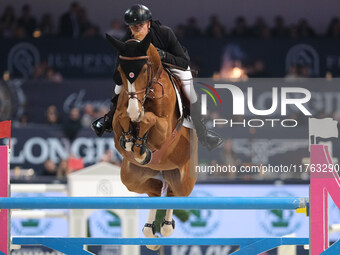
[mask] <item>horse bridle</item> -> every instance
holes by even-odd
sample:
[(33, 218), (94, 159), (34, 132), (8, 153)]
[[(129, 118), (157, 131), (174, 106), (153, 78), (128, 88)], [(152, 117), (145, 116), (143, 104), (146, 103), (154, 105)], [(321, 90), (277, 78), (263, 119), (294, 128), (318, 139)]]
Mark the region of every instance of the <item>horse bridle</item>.
[[(159, 99), (163, 97), (164, 95), (164, 89), (163, 85), (159, 80), (162, 70), (162, 64), (160, 64), (156, 73), (154, 77), (152, 77), (152, 73), (151, 70), (152, 64), (150, 60), (149, 61), (149, 56), (143, 56), (131, 57), (121, 56), (120, 54), (119, 58), (123, 60), (133, 61), (146, 59), (147, 61), (147, 74), (148, 72), (147, 84), (146, 88), (143, 89), (135, 92), (130, 92), (126, 90), (125, 91), (129, 98), (130, 99), (137, 99), (140, 103), (143, 109), (144, 109), (144, 104), (147, 98), (155, 99)], [(152, 88), (154, 84), (158, 84), (161, 86), (162, 90), (162, 96), (157, 98), (155, 96), (151, 97), (148, 97), (150, 92), (154, 92), (154, 89)], [(143, 99), (141, 100), (138, 99), (137, 95), (142, 93), (145, 93)]]

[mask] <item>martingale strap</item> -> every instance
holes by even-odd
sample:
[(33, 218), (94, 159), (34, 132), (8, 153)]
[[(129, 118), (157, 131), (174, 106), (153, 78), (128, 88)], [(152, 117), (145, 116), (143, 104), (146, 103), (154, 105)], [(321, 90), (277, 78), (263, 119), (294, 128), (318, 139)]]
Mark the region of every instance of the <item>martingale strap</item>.
[(177, 124), (175, 128), (172, 132), (171, 134), (159, 150), (152, 152), (152, 158), (150, 163), (148, 164), (159, 164), (164, 154), (170, 145), (174, 142), (177, 137), (178, 133), (179, 133), (183, 123), (183, 118), (179, 118)]

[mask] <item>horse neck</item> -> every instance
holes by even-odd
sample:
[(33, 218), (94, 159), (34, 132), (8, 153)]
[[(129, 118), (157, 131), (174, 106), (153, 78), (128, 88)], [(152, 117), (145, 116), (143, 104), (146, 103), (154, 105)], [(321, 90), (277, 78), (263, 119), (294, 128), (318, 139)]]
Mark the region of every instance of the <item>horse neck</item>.
[(152, 75), (153, 77), (158, 74), (156, 73), (158, 72), (160, 73), (162, 71), (163, 67), (159, 56), (157, 51), (155, 47), (151, 44), (149, 48), (147, 53), (150, 59), (151, 64), (152, 62), (151, 68), (152, 66)]

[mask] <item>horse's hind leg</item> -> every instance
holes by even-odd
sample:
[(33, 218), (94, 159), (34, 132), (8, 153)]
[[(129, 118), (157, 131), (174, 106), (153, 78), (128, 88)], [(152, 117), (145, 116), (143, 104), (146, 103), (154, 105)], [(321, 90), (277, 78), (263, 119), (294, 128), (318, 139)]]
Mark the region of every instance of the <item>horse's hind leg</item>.
[(164, 218), (162, 223), (161, 224), (161, 232), (162, 236), (166, 237), (171, 236), (172, 232), (173, 233), (175, 226), (175, 222), (173, 218), (173, 209), (167, 209), (166, 212), (166, 214)]
[[(163, 188), (163, 182), (160, 180), (152, 178), (160, 172), (147, 168), (138, 166), (131, 163), (125, 159), (123, 159), (121, 170), (121, 179), (124, 184), (130, 191), (140, 193), (146, 193), (150, 197), (157, 197), (161, 196), (162, 186)], [(154, 223), (157, 209), (151, 209), (149, 213), (147, 221), (143, 229), (144, 236), (149, 238), (156, 237), (155, 232), (156, 229)], [(152, 250), (157, 250), (161, 247), (158, 245), (147, 245), (146, 247)]]
[[(157, 234), (156, 236), (155, 233), (156, 231), (155, 220), (157, 209), (150, 209), (149, 212), (147, 221), (144, 226), (142, 231), (145, 237), (149, 238), (153, 238), (154, 237), (158, 238)], [(151, 250), (156, 250), (160, 249), (160, 245), (146, 245), (147, 248)]]
[[(171, 236), (175, 228), (175, 222), (173, 218), (173, 209), (167, 209), (166, 212), (165, 216), (161, 224), (160, 233), (161, 231), (162, 236), (167, 237)], [(173, 194), (171, 190), (171, 187), (168, 186), (167, 191), (167, 196), (173, 196)]]
[[(164, 179), (168, 185), (167, 196), (171, 197), (172, 196), (189, 196), (192, 191), (196, 181), (196, 178), (191, 178), (189, 168), (190, 165), (187, 163), (182, 169), (182, 175), (179, 169), (172, 170), (168, 171), (163, 171), (163, 175)], [(173, 215), (173, 209), (166, 210), (166, 214), (161, 226), (161, 234), (166, 237), (170, 236), (173, 232), (175, 227), (175, 222), (172, 217)]]
[(124, 158), (122, 163), (121, 170), (121, 179), (122, 183), (126, 186), (129, 191), (138, 193), (142, 194), (146, 193), (150, 197), (156, 197), (160, 196), (163, 185), (162, 181), (152, 178), (160, 172), (144, 167), (140, 167), (131, 163)]
[(167, 196), (176, 196), (186, 197), (190, 195), (194, 187), (195, 183), (197, 179), (196, 177), (192, 178), (190, 175), (190, 168), (189, 162), (180, 170), (181, 169), (176, 169), (168, 171), (163, 171), (163, 176), (165, 181), (169, 186), (167, 194)]

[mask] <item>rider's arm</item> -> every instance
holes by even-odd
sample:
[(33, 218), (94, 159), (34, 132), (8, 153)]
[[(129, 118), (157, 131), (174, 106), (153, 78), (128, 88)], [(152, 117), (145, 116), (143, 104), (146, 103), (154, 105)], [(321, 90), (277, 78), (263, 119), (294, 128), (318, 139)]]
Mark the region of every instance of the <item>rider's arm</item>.
[(167, 63), (171, 64), (187, 69), (189, 64), (189, 60), (187, 56), (184, 51), (184, 49), (180, 43), (179, 42), (174, 33), (170, 28), (166, 27), (164, 28), (167, 28), (163, 30), (164, 32), (165, 39), (167, 43), (167, 49), (162, 49), (166, 51), (166, 55), (163, 61)]

